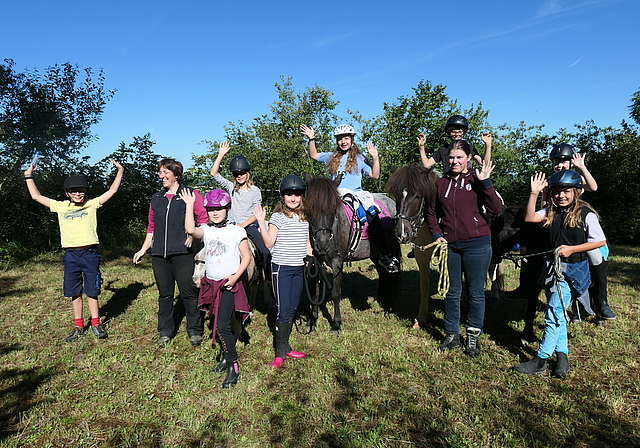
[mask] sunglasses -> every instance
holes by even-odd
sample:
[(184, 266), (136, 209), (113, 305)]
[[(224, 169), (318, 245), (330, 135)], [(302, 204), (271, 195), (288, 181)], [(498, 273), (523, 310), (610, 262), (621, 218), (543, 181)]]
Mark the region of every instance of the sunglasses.
[(238, 177), (246, 174), (249, 171), (236, 171), (232, 173), (233, 177)]

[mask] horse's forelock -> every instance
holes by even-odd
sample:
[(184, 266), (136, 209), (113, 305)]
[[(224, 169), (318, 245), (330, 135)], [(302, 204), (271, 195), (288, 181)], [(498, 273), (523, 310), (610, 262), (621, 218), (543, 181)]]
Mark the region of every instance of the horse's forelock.
[(317, 220), (319, 216), (330, 217), (335, 215), (341, 203), (341, 199), (336, 187), (335, 183), (328, 178), (324, 177), (315, 177), (308, 180), (307, 185), (307, 191), (305, 197), (305, 208), (310, 220)]
[(413, 165), (400, 168), (395, 171), (386, 183), (386, 191), (395, 198), (399, 202), (406, 196), (418, 195), (425, 198), (429, 202), (435, 193), (437, 176), (433, 170), (420, 166)]

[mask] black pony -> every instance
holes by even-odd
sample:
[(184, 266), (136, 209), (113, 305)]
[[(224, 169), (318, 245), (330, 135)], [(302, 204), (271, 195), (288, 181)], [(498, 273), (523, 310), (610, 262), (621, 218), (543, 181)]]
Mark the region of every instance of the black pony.
[[(376, 245), (365, 239), (359, 241), (352, 255), (348, 256), (350, 248), (349, 241), (353, 231), (352, 220), (345, 211), (341, 197), (337, 190), (339, 180), (333, 181), (325, 177), (314, 177), (306, 176), (307, 187), (305, 198), (305, 211), (310, 227), (311, 242), (316, 258), (331, 268), (333, 281), (331, 296), (334, 307), (334, 315), (331, 331), (336, 334), (340, 331), (342, 320), (340, 310), (340, 303), (342, 296), (343, 262), (354, 261), (370, 258), (373, 262), (379, 275), (377, 300), (386, 311), (391, 311), (394, 301), (400, 290), (400, 272), (392, 274), (377, 264), (380, 255)], [(393, 235), (393, 227), (384, 230), (388, 246), (391, 250), (391, 254), (400, 260), (400, 247)], [(373, 194), (375, 200), (382, 204), (391, 214), (395, 214), (395, 203), (385, 195)], [(318, 305), (313, 305), (312, 314), (307, 324), (307, 331), (314, 331), (318, 315)]]

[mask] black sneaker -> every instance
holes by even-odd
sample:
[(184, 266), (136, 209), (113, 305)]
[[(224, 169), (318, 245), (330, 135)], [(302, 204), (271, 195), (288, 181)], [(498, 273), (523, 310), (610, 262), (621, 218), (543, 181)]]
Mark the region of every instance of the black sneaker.
[(460, 346), (460, 334), (446, 334), (444, 340), (438, 348), (438, 351), (442, 351), (451, 350), (455, 348)]
[(164, 346), (168, 344), (171, 340), (172, 339), (168, 336), (160, 336), (158, 340), (158, 344), (161, 346)]
[(202, 335), (193, 335), (191, 336), (190, 337), (190, 342), (192, 346), (196, 347), (201, 345), (203, 341), (203, 339)]
[(76, 326), (70, 334), (65, 339), (66, 342), (71, 342), (77, 339), (84, 334), (84, 329), (85, 328)]
[(400, 270), (400, 265), (399, 260), (395, 257), (388, 254), (384, 254), (386, 255), (381, 255), (378, 261), (378, 264), (386, 269), (388, 273), (398, 273)]
[(474, 329), (468, 328), (466, 333), (465, 348), (464, 353), (468, 356), (478, 356), (480, 353), (480, 346), (479, 341), (482, 330), (478, 329)]
[(610, 308), (606, 302), (600, 305), (600, 313), (601, 317), (605, 320), (614, 320), (616, 319), (616, 315), (614, 313)]
[(92, 331), (95, 336), (100, 339), (103, 339), (108, 337), (108, 335), (104, 328), (102, 324), (97, 324), (99, 325), (92, 326)]

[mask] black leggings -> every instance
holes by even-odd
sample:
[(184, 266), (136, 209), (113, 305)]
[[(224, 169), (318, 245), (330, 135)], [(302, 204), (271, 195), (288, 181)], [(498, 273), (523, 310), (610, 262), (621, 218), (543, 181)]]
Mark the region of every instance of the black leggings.
[(217, 335), (224, 357), (229, 365), (232, 363), (237, 361), (236, 340), (231, 327), (231, 322), (235, 308), (235, 303), (234, 294), (229, 291), (223, 291), (218, 311), (217, 322)]

